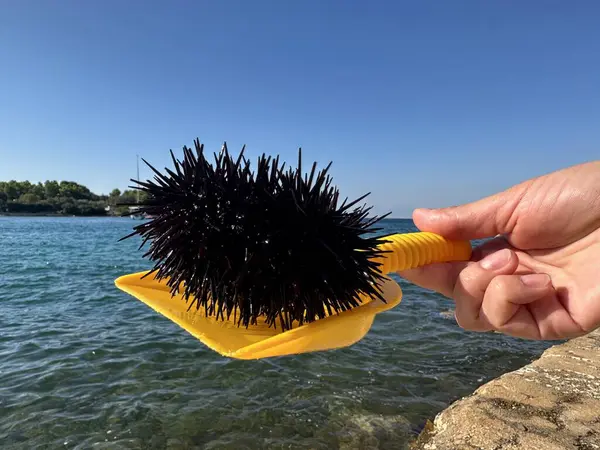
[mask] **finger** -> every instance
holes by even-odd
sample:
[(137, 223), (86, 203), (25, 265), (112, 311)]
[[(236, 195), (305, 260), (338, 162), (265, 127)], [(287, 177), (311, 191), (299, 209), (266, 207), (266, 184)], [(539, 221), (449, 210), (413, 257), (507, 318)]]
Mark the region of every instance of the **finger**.
[(497, 330), (515, 336), (533, 339), (539, 339), (540, 331), (533, 317), (523, 305), (537, 301), (552, 294), (554, 290), (550, 278), (547, 274), (528, 274), (523, 276), (515, 275), (500, 275), (493, 278), (485, 292), (481, 309), (481, 315)]
[[(567, 339), (583, 335), (585, 332), (572, 318), (560, 301), (558, 293), (554, 288), (550, 288), (546, 294), (537, 299), (525, 304), (520, 305), (516, 313), (498, 331), (515, 337), (527, 339), (541, 339), (546, 340)], [(530, 296), (525, 302), (531, 300)]]
[(447, 297), (452, 297), (457, 278), (461, 271), (471, 264), (479, 261), (488, 255), (504, 248), (510, 248), (510, 246), (504, 237), (497, 237), (474, 249), (472, 253), (471, 262), (459, 262), (437, 263), (398, 272), (398, 275), (410, 282), (423, 288), (435, 291)]
[(451, 299), (458, 274), (471, 263), (467, 262), (449, 262), (447, 263), (437, 263), (398, 272), (398, 275), (410, 282), (423, 288), (437, 292)]
[(486, 257), (486, 256), (490, 254), (506, 248), (514, 249), (503, 235), (499, 235), (494, 238), (487, 241), (483, 244), (474, 248), (472, 252), (471, 261), (479, 261)]
[(561, 291), (555, 289), (551, 294), (544, 298), (533, 302), (527, 305), (527, 309), (538, 327), (540, 332), (541, 339), (567, 339), (585, 334), (585, 332), (577, 322), (573, 318), (564, 303), (564, 297), (558, 293)]
[(528, 183), (524, 182), (507, 190), (471, 203), (452, 207), (437, 209), (416, 209), (413, 213), (413, 220), (416, 226), (422, 231), (427, 231), (439, 234), (450, 239), (465, 240), (480, 239), (498, 235), (511, 233), (516, 223), (517, 217), (516, 211), (520, 201), (527, 189)]
[(487, 256), (480, 261), (469, 265), (459, 273), (454, 286), (452, 297), (456, 304), (456, 320), (462, 328), (473, 331), (487, 331), (494, 328), (492, 324), (486, 320), (485, 316), (481, 315), (481, 309), (485, 293), (493, 279), (498, 276), (513, 274), (519, 264), (516, 254), (511, 249), (502, 249)]

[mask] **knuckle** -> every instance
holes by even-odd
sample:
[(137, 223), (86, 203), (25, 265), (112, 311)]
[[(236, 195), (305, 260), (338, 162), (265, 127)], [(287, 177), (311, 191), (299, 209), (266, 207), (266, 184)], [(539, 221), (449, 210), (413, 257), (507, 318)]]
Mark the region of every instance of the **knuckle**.
[(510, 278), (503, 276), (497, 276), (491, 280), (485, 293), (492, 296), (497, 299), (504, 299), (510, 297), (511, 287)]
[(485, 324), (481, 318), (472, 316), (472, 315), (457, 310), (455, 313), (455, 319), (458, 326), (463, 329), (467, 331), (481, 332), (485, 331), (489, 331), (490, 326)]
[(483, 290), (480, 286), (482, 283), (480, 273), (473, 265), (463, 270), (456, 279), (453, 289), (453, 294), (455, 298), (460, 298), (466, 296), (478, 296), (483, 294)]

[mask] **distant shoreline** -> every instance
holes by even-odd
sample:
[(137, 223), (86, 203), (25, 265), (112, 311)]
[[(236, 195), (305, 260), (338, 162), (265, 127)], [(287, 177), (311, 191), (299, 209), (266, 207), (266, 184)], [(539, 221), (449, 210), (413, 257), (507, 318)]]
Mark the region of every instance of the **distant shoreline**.
[[(0, 217), (61, 217), (68, 218), (79, 217), (84, 218), (88, 217), (105, 218), (127, 218), (127, 216), (113, 215), (106, 214), (102, 215), (74, 215), (55, 213), (25, 213), (21, 212), (17, 213), (0, 212)], [(382, 220), (383, 221), (406, 220), (413, 220), (409, 218), (395, 217), (389, 217)]]
[(106, 215), (108, 214), (100, 215), (75, 215), (56, 213), (28, 213), (22, 212), (14, 213), (4, 212), (0, 212), (0, 217), (66, 217), (64, 218), (81, 217), (83, 218), (88, 217), (97, 217), (110, 218), (112, 217), (117, 218), (122, 217), (117, 215)]

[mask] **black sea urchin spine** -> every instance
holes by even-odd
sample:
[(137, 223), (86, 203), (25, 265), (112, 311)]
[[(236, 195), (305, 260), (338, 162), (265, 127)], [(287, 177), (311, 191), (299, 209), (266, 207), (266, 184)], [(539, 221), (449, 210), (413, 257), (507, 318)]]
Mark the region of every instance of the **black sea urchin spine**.
[(144, 160), (155, 174), (153, 181), (131, 180), (149, 196), (139, 210), (151, 216), (150, 220), (134, 227), (134, 232), (122, 239), (137, 235), (143, 237), (143, 245), (150, 241), (150, 249), (143, 255), (154, 262), (153, 272), (158, 279), (166, 279), (173, 295), (181, 290), (185, 299), (210, 316), (230, 320), (232, 316), (238, 325), (251, 326), (261, 317), (270, 325), (276, 326), (277, 322), (285, 329), (357, 306), (362, 294), (382, 299), (379, 282), (382, 278), (374, 259), (383, 253), (377, 247), (384, 241), (372, 233), (380, 230), (372, 226), (383, 217), (368, 218), (370, 208), (354, 206), (367, 196), (338, 206), (339, 193), (328, 173), (330, 165), (317, 173), (315, 162), (310, 173), (302, 175), (300, 151), (297, 168), (284, 170), (278, 159), (261, 155), (254, 173), (242, 150), (237, 158), (232, 158), (225, 144), (210, 164), (204, 154), (204, 146), (195, 140), (195, 152), (184, 146), (184, 160), (179, 162), (171, 152), (175, 169), (162, 174)]

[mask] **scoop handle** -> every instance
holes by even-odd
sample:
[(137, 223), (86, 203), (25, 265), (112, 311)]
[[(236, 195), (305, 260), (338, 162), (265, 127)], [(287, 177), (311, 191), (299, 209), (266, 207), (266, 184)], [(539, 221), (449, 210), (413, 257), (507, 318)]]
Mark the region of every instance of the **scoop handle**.
[(471, 258), (472, 248), (469, 241), (459, 241), (449, 240), (439, 235), (428, 232), (415, 232), (395, 234), (385, 237), (386, 243), (379, 244), (379, 249), (389, 252), (377, 259), (380, 264), (380, 270), (383, 274), (387, 274), (418, 267), (433, 263), (438, 263), (454, 261), (467, 261)]

